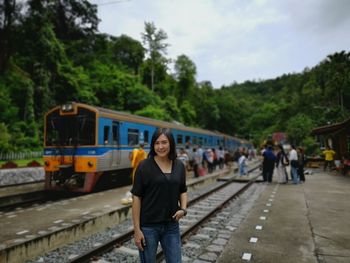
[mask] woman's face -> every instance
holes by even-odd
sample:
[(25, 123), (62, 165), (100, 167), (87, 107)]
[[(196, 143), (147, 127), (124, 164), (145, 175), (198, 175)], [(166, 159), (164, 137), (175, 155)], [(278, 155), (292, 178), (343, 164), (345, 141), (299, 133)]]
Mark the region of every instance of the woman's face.
[(154, 147), (155, 153), (160, 157), (166, 157), (169, 155), (170, 149), (170, 143), (167, 137), (163, 134), (161, 134), (155, 142)]

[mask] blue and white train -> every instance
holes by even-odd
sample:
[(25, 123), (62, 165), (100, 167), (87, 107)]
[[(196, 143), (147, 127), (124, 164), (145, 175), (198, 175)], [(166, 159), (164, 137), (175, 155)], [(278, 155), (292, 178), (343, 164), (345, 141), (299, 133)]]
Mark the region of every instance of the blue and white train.
[(188, 145), (200, 145), (204, 148), (217, 148), (221, 146), (231, 151), (241, 146), (250, 147), (249, 142), (217, 132), (197, 128), (187, 127), (181, 124), (166, 122), (84, 104), (74, 102), (55, 107), (45, 114), (44, 135), (44, 150), (45, 184), (47, 190), (65, 190), (77, 192), (91, 192), (99, 181), (105, 177), (117, 177), (121, 171), (131, 170), (129, 156), (130, 152), (142, 142), (148, 152), (152, 135), (157, 127), (171, 128), (178, 148)]

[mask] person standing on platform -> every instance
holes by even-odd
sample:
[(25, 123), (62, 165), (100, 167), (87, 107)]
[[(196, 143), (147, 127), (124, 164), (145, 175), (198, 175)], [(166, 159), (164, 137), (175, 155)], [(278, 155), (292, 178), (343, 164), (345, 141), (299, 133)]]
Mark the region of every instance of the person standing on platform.
[(177, 157), (184, 165), (186, 169), (186, 172), (189, 165), (189, 159), (188, 155), (185, 150), (184, 148), (180, 148), (180, 149), (179, 153)]
[(297, 151), (298, 157), (298, 174), (300, 181), (301, 182), (305, 182), (304, 168), (305, 162), (305, 156), (304, 151), (302, 147), (298, 147)]
[(202, 145), (200, 145), (202, 144), (198, 145), (197, 152), (198, 155), (200, 156), (198, 165), (202, 166), (204, 165), (203, 160), (203, 152), (204, 152), (202, 148)]
[(289, 161), (287, 156), (285, 152), (284, 151), (283, 147), (280, 143), (278, 146), (278, 150), (276, 158), (276, 171), (278, 179), (278, 183), (282, 183), (283, 184), (287, 183), (288, 175), (286, 170), (286, 166), (289, 165)]
[(214, 154), (211, 148), (207, 148), (205, 152), (204, 151), (206, 162), (207, 160), (208, 173), (212, 173), (214, 169)]
[(263, 178), (264, 182), (270, 183), (272, 182), (272, 178), (275, 165), (276, 157), (273, 151), (273, 147), (270, 145), (268, 145), (266, 149), (263, 153)]
[[(133, 150), (130, 154), (129, 158), (131, 163), (132, 170), (131, 175), (132, 185), (134, 182), (134, 178), (137, 167), (141, 161), (147, 158), (147, 154), (144, 149), (144, 143), (140, 143), (139, 147), (134, 149)], [(123, 205), (127, 205), (132, 203), (132, 195), (130, 191), (129, 190), (121, 200), (121, 202)]]
[(291, 173), (292, 179), (294, 184), (298, 184), (299, 183), (298, 172), (298, 157), (297, 152), (294, 145), (291, 145), (291, 151), (289, 153), (289, 159), (291, 167)]
[(138, 167), (135, 174), (135, 180), (131, 191), (133, 195), (132, 210), (132, 216), (134, 228), (134, 239), (139, 252), (141, 262), (156, 262), (156, 258), (158, 245), (160, 243), (167, 263), (177, 263), (181, 262), (181, 240), (180, 235), (179, 220), (187, 215), (187, 192), (185, 168), (182, 162), (176, 158), (176, 150), (174, 138), (170, 129), (160, 128), (155, 131), (152, 137), (149, 157), (141, 162)]
[(327, 146), (325, 150), (323, 152), (324, 157), (325, 156), (324, 166), (324, 170), (325, 172), (328, 165), (330, 171), (332, 170), (334, 163), (334, 157), (336, 153), (335, 152), (335, 151), (328, 146)]
[(266, 173), (264, 163), (264, 155), (263, 155), (267, 148), (267, 145), (265, 144), (261, 146), (260, 154), (263, 158), (263, 161), (260, 168), (262, 170), (262, 174), (264, 182), (266, 182), (267, 180), (265, 181), (265, 175)]
[(202, 164), (203, 162), (203, 152), (196, 148), (194, 148), (194, 177), (197, 177), (205, 175), (205, 170)]
[(141, 161), (147, 158), (147, 154), (144, 149), (144, 143), (140, 143), (139, 148), (135, 148), (132, 152), (130, 158), (132, 170), (131, 178), (133, 183), (134, 181), (135, 172), (138, 166)]
[(247, 159), (244, 153), (242, 153), (238, 160), (239, 168), (240, 176), (246, 175), (246, 161)]
[(219, 169), (223, 169), (224, 167), (225, 152), (222, 146), (220, 146), (218, 152), (219, 168)]

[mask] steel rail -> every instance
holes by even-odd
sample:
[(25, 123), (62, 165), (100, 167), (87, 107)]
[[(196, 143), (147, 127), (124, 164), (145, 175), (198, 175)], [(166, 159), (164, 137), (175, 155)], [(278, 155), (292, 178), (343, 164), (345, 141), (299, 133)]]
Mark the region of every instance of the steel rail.
[(37, 184), (41, 184), (45, 182), (45, 180), (40, 180), (36, 181), (28, 182), (20, 183), (10, 184), (4, 185), (0, 185), (0, 189), (5, 188), (17, 187), (26, 185)]

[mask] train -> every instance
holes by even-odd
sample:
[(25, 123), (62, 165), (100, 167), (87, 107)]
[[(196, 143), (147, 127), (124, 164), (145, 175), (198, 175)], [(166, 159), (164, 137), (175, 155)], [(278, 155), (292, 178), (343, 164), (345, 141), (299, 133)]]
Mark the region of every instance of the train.
[(145, 146), (145, 150), (149, 152), (152, 133), (159, 127), (171, 129), (174, 136), (177, 148), (200, 145), (204, 148), (217, 148), (221, 146), (229, 151), (233, 151), (239, 147), (251, 148), (251, 144), (247, 141), (236, 137), (213, 131), (186, 126), (179, 123), (162, 121), (104, 108), (77, 102), (70, 102), (53, 108), (44, 115), (44, 149), (45, 189), (53, 191), (66, 191), (88, 193), (94, 191), (97, 184), (107, 178), (117, 180), (120, 174), (131, 172), (131, 167), (129, 157), (130, 152), (142, 142)]

